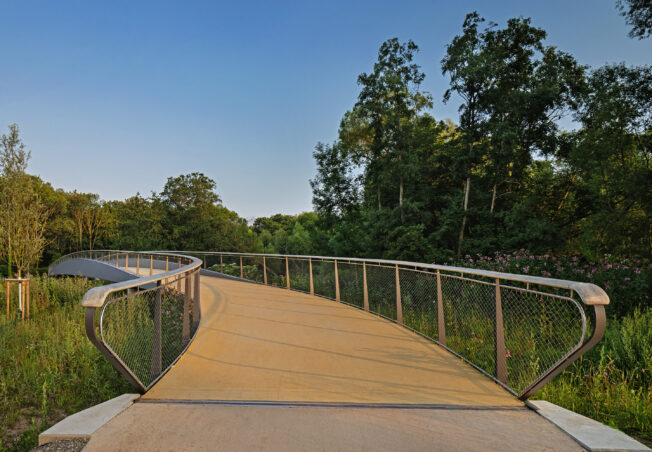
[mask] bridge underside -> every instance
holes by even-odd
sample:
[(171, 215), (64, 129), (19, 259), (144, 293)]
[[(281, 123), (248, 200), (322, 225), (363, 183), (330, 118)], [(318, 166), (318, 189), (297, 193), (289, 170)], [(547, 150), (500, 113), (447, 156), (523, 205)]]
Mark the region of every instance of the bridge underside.
[(523, 404), (497, 384), (439, 346), (395, 324), (347, 305), (322, 298), (283, 289), (224, 279), (203, 277), (202, 282), (202, 319), (198, 333), (190, 347), (173, 368), (149, 391), (142, 397), (143, 401), (163, 400), (313, 403), (424, 405), (447, 405), (472, 407), (519, 407)]

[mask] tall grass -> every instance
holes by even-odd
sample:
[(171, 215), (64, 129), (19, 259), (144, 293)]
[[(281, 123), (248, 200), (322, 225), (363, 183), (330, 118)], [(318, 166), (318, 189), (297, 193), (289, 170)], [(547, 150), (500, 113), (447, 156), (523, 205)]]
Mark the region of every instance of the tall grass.
[[(28, 450), (36, 445), (39, 432), (68, 415), (126, 392), (133, 392), (132, 388), (112, 367), (87, 338), (84, 329), (84, 311), (80, 304), (81, 296), (95, 284), (81, 278), (62, 278), (34, 277), (31, 283), (31, 320), (22, 322), (15, 319), (15, 293), (11, 319), (5, 319), (5, 301), (4, 289), (0, 295), (0, 305), (3, 309), (0, 313), (0, 450), (16, 451)], [(4, 281), (0, 280), (0, 287), (4, 287)]]

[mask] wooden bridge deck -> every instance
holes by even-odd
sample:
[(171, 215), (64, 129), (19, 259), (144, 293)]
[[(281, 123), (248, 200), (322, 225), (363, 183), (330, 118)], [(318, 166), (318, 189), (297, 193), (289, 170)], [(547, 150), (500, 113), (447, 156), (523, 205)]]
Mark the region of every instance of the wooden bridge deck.
[(189, 348), (173, 368), (149, 391), (143, 396), (141, 400), (240, 401), (323, 403), (388, 404), (408, 405), (414, 404), (486, 407), (520, 407), (524, 405), (501, 387), (461, 360), (435, 344), (408, 330), (379, 317), (331, 300), (278, 288), (205, 276), (201, 281), (202, 299), (202, 319), (197, 335)]

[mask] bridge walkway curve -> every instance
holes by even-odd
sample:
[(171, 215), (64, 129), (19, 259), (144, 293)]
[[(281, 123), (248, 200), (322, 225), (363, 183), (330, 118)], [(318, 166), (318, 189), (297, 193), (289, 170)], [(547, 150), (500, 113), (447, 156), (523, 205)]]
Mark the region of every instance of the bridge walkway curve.
[(189, 348), (174, 367), (151, 389), (143, 396), (143, 400), (248, 401), (324, 403), (363, 403), (517, 407), (523, 404), (501, 387), (453, 355), (424, 338), (396, 324), (348, 305), (319, 297), (279, 288), (225, 279), (203, 277), (202, 282), (202, 320), (197, 335)]
[(201, 277), (202, 320), (194, 341), (172, 369), (137, 402), (93, 434), (84, 451), (129, 450), (344, 450), (582, 450), (576, 442), (529, 409), (500, 386), (439, 346), (389, 321), (341, 303), (280, 288), (218, 278)]

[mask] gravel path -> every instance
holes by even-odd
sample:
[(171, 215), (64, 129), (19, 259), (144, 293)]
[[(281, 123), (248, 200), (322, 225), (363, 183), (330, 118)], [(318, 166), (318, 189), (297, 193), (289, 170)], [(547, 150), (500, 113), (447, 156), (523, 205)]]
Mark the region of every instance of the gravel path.
[(65, 440), (50, 442), (36, 448), (31, 451), (33, 452), (79, 452), (85, 447), (89, 440), (84, 438), (76, 438), (78, 439)]

